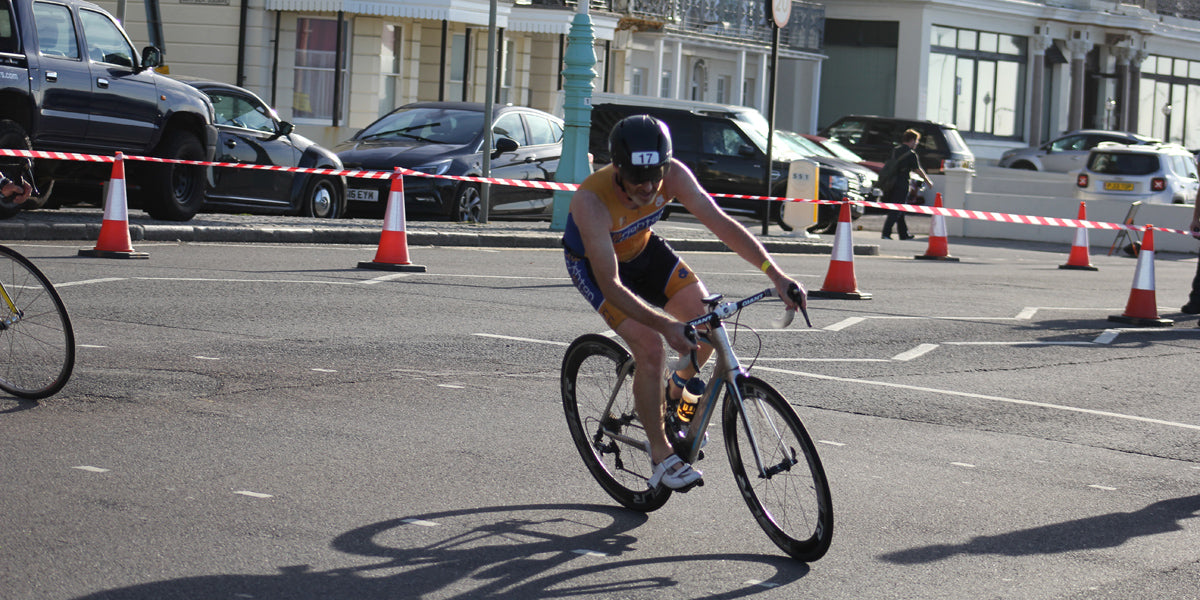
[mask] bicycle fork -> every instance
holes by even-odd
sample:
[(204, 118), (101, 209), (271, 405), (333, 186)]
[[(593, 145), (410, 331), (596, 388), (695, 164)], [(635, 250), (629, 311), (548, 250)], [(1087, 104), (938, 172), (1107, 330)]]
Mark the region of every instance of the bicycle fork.
[(0, 295), (8, 309), (8, 313), (3, 316), (0, 320), (0, 331), (6, 330), (21, 320), (23, 316), (23, 312), (16, 306), (4, 285), (0, 282)]

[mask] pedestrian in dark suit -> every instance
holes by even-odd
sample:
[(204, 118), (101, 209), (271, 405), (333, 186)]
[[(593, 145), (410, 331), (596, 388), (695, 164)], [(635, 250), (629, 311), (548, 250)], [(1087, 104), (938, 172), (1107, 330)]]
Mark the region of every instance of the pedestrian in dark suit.
[[(890, 188), (885, 190), (883, 202), (897, 204), (908, 203), (910, 172), (915, 171), (922, 177), (928, 186), (932, 187), (932, 183), (922, 167), (914, 150), (920, 139), (920, 133), (913, 129), (909, 129), (904, 132), (901, 143), (894, 148), (882, 172), (889, 172), (894, 168), (894, 174)], [(904, 211), (896, 210), (889, 210), (882, 231), (882, 238), (889, 239), (894, 225), (901, 239), (911, 239), (916, 236), (909, 235)]]

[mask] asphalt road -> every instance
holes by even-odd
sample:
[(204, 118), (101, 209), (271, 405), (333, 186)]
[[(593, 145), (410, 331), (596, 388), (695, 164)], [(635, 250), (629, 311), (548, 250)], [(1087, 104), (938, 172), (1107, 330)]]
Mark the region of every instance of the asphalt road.
[[(833, 490), (836, 530), (830, 554), (809, 566), (786, 559), (751, 520), (718, 449), (700, 463), (709, 484), (646, 516), (618, 509), (586, 473), (565, 430), (558, 390), (558, 370), (565, 343), (602, 325), (566, 280), (558, 251), (534, 249), (412, 247), (413, 260), (429, 267), (423, 275), (355, 269), (374, 254), (372, 246), (140, 243), (146, 262), (81, 258), (75, 242), (17, 244), (58, 284), (75, 322), (79, 351), (75, 376), (60, 395), (37, 404), (0, 398), (0, 596), (7, 598), (741, 598), (1194, 598), (1200, 588), (1200, 456), (1194, 368), (1200, 337), (1196, 318), (1177, 314), (1197, 264), (1194, 257), (1162, 256), (1155, 264), (1160, 312), (1179, 321), (1169, 329), (1122, 328), (1106, 319), (1126, 305), (1135, 260), (1093, 255), (1098, 272), (1060, 271), (1065, 254), (981, 244), (951, 247), (961, 263), (914, 261), (924, 243), (895, 241), (854, 262), (860, 288), (873, 294), (872, 301), (812, 299), (813, 329), (769, 330), (780, 304), (746, 312), (737, 342), (742, 357), (758, 356), (753, 372), (789, 396), (818, 444)], [(760, 272), (727, 254), (686, 253), (713, 291), (747, 295), (767, 285)], [(816, 289), (827, 271), (827, 256), (777, 256), (783, 267)]]

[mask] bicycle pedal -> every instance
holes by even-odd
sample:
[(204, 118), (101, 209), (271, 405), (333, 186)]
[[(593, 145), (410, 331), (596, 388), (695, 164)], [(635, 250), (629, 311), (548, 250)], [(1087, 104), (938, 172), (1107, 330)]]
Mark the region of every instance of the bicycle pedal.
[(687, 486), (680, 488), (672, 490), (677, 493), (686, 493), (694, 488), (704, 486), (704, 482), (703, 478), (697, 480), (693, 483)]

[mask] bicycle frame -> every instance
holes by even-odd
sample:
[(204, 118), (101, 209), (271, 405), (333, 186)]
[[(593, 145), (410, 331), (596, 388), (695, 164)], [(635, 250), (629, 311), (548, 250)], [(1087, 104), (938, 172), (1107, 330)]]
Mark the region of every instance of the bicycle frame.
[(0, 295), (8, 309), (8, 313), (0, 319), (0, 330), (6, 330), (15, 323), (20, 321), (23, 315), (22, 311), (17, 307), (11, 298), (4, 284), (0, 281)]

